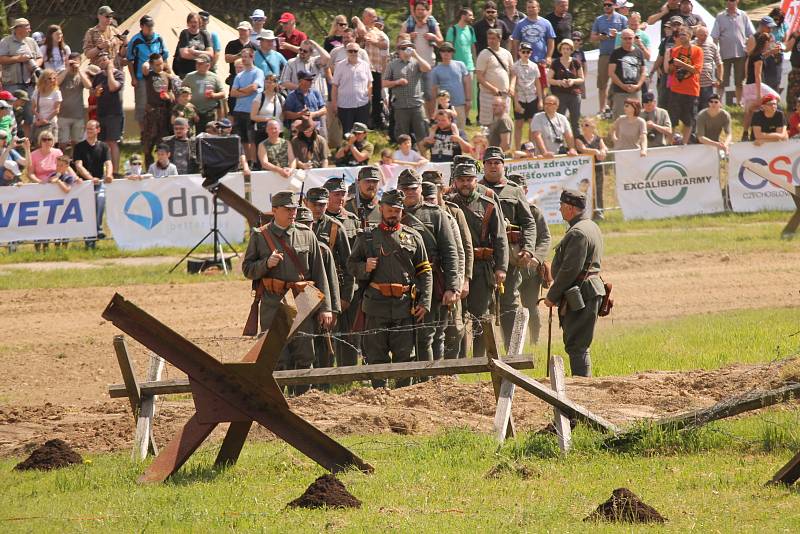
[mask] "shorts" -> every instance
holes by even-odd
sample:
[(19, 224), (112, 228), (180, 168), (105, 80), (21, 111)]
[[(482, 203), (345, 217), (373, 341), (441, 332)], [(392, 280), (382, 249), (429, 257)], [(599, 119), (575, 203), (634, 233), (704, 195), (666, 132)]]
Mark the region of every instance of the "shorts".
[(679, 93), (671, 92), (669, 99), (669, 113), (673, 123), (674, 128), (680, 122), (685, 126), (692, 126), (696, 112), (696, 108), (698, 97), (696, 96)]
[(731, 69), (733, 67), (734, 80), (734, 84), (736, 87), (740, 87), (744, 81), (745, 71), (746, 57), (742, 57), (736, 58), (723, 59), (723, 73), (722, 86), (726, 87), (729, 85)]
[(538, 98), (530, 102), (519, 102), (523, 109), (523, 113), (517, 113), (515, 109), (514, 113), (514, 120), (521, 120), (530, 121), (533, 117), (538, 111)]
[(602, 90), (607, 88), (609, 80), (608, 70), (610, 55), (600, 55), (598, 59), (597, 72), (597, 88)]
[[(742, 101), (741, 103), (745, 108), (754, 104), (760, 104), (756, 98), (756, 83), (746, 84), (743, 89), (742, 94)], [(780, 99), (780, 95), (773, 89), (764, 83), (762, 81), (761, 86), (761, 96), (762, 98), (768, 95), (772, 95), (779, 99)]]
[(124, 115), (102, 115), (98, 114), (98, 120), (100, 124), (100, 131), (98, 135), (99, 140), (106, 142), (117, 142), (121, 140), (124, 129)]
[(234, 119), (234, 123), (232, 132), (240, 137), (243, 143), (254, 143), (255, 132), (250, 117), (250, 113), (244, 112), (237, 112), (233, 111), (232, 115)]
[(144, 122), (145, 111), (145, 107), (147, 103), (147, 98), (146, 85), (145, 80), (139, 79), (134, 93), (135, 99), (135, 119), (140, 123)]
[(84, 138), (85, 120), (82, 118), (77, 119), (60, 116), (58, 120), (59, 127), (58, 132), (58, 142), (63, 145), (71, 143), (74, 144), (80, 141)]

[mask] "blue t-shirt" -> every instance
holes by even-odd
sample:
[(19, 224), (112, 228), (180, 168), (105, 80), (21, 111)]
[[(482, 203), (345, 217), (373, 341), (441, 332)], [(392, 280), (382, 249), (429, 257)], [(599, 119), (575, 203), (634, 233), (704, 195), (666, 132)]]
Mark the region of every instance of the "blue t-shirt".
[[(319, 91), (315, 89), (311, 89), (305, 95), (296, 89), (290, 92), (287, 96), (283, 104), (283, 110), (293, 112), (300, 112), (304, 107), (313, 112), (320, 110), (325, 104), (325, 100)], [(286, 120), (285, 124), (287, 128), (291, 127), (291, 120)], [(314, 121), (320, 123), (319, 118)]]
[(547, 56), (548, 39), (555, 39), (556, 37), (554, 30), (551, 24), (546, 18), (539, 17), (533, 22), (528, 17), (518, 22), (511, 36), (515, 41), (528, 43), (532, 48), (532, 52), (530, 60), (538, 63), (546, 60)]
[(278, 77), (280, 77), (282, 69), (287, 63), (286, 58), (280, 53), (274, 50), (271, 50), (265, 54), (262, 50), (256, 49), (254, 53), (254, 64), (266, 75), (271, 73)]
[(143, 63), (148, 62), (151, 54), (156, 53), (160, 53), (165, 62), (169, 57), (169, 53), (161, 37), (157, 33), (153, 32), (147, 41), (140, 32), (135, 35), (129, 42), (127, 50), (127, 61), (133, 62), (137, 79), (142, 79), (143, 77), (141, 68)]
[(258, 84), (258, 90), (245, 97), (236, 97), (236, 104), (234, 110), (236, 112), (245, 112), (249, 114), (251, 110), (253, 100), (263, 91), (265, 78), (264, 73), (259, 69), (254, 67), (248, 70), (244, 70), (236, 76), (231, 87), (241, 89), (253, 83)]
[(460, 61), (452, 60), (450, 64), (446, 65), (442, 63), (437, 64), (432, 71), (431, 83), (438, 86), (439, 91), (443, 89), (448, 91), (450, 95), (450, 101), (453, 106), (460, 106), (465, 105), (465, 97), (463, 79), (469, 72), (464, 63)]
[(221, 43), (219, 37), (219, 35), (215, 32), (209, 32), (211, 36), (212, 42), (212, 51), (217, 52), (221, 51)]
[[(613, 28), (620, 32), (627, 28), (628, 22), (625, 16), (615, 12), (609, 20), (605, 14), (596, 18), (592, 26), (591, 31), (595, 33), (610, 35), (610, 30)], [(599, 42), (599, 55), (609, 55), (615, 50), (615, 39), (608, 38)]]

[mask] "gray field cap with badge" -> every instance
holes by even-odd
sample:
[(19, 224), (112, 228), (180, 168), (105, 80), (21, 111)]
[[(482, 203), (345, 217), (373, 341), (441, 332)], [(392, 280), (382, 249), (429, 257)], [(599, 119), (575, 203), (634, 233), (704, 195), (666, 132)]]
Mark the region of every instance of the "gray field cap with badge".
[(402, 208), (404, 207), (403, 203), (405, 196), (403, 192), (399, 190), (394, 189), (384, 192), (380, 200), (380, 203), (386, 205), (397, 208)]
[(327, 179), (323, 186), (325, 189), (331, 193), (336, 192), (346, 192), (345, 179), (340, 177), (335, 177)]
[(329, 191), (322, 187), (315, 187), (308, 190), (305, 197), (309, 202), (314, 203), (327, 203), (329, 198)]
[(271, 203), (273, 208), (277, 207), (296, 208), (299, 206), (297, 197), (296, 197), (294, 192), (286, 190), (284, 191), (279, 191), (273, 194), (271, 199)]
[(366, 166), (360, 169), (358, 175), (358, 180), (374, 180), (379, 181), (383, 178), (380, 170), (377, 166), (369, 165), (371, 166)]
[(566, 189), (562, 191), (560, 198), (560, 202), (566, 204), (573, 206), (580, 209), (586, 209), (586, 195), (578, 191)]
[(416, 170), (410, 169), (404, 169), (399, 175), (397, 184), (399, 189), (400, 188), (418, 186), (422, 183), (422, 179)]
[(453, 172), (453, 176), (456, 177), (466, 176), (471, 177), (477, 177), (478, 173), (476, 165), (472, 163), (459, 163), (455, 168)]

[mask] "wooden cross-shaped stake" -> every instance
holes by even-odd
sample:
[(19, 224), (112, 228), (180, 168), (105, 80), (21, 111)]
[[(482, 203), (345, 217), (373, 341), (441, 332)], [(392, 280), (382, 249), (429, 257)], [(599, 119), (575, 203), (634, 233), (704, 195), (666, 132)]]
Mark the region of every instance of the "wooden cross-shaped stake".
[(118, 294), (114, 296), (101, 316), (188, 375), (195, 404), (196, 412), (160, 453), (138, 481), (143, 482), (161, 482), (177, 471), (221, 422), (231, 422), (214, 465), (228, 465), (236, 462), (253, 422), (257, 422), (325, 468), (333, 472), (353, 467), (365, 472), (372, 472), (373, 468), (346, 448), (290, 410), (286, 400), (272, 375), (274, 368), (287, 341), (303, 321), (317, 309), (323, 297), (317, 289), (310, 286), (295, 298), (289, 291), (277, 311), (269, 331), (250, 350), (239, 363), (222, 363)]

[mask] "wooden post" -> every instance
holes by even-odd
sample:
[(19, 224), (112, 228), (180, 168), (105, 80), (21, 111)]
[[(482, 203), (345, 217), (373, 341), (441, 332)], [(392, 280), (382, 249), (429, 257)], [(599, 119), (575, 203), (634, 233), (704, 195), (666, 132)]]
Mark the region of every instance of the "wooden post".
[(124, 335), (115, 335), (113, 341), (115, 351), (125, 387), (132, 411), (135, 422), (137, 419), (141, 402), (141, 393), (139, 385), (136, 379), (133, 363), (129, 356), (127, 346)]
[[(144, 395), (142, 398), (137, 423), (134, 442), (133, 458), (136, 460), (143, 460), (147, 457), (148, 451), (155, 455), (159, 454), (153, 435), (153, 422), (155, 415), (155, 410), (157, 395)], [(164, 367), (164, 360), (151, 352), (147, 381), (159, 381)]]
[[(495, 334), (493, 322), (491, 320), (487, 320), (482, 323), (484, 342), (487, 358), (487, 362), (491, 371), (492, 383), (496, 402), (499, 402), (501, 393), (503, 380), (500, 374), (495, 373), (490, 363), (495, 359), (500, 360), (500, 354), (499, 348)], [(506, 428), (502, 433), (504, 437), (509, 436), (514, 437), (516, 434), (515, 427), (510, 409), (512, 399), (508, 397), (507, 413), (508, 417), (503, 419), (507, 421)], [(506, 393), (513, 394), (513, 390), (507, 388)], [(496, 418), (495, 423), (499, 424)], [(501, 434), (498, 430), (498, 436)]]
[[(571, 447), (571, 432), (570, 421), (559, 408), (554, 406), (554, 427), (556, 431), (560, 449), (565, 455)], [(557, 355), (551, 357), (550, 377), (551, 387), (559, 397), (566, 398), (565, 376), (563, 359)]]
[(790, 485), (797, 481), (800, 477), (800, 451), (794, 457), (775, 474), (769, 484), (781, 484)]
[[(515, 388), (514, 384), (501, 378), (493, 372), (493, 385), (497, 403), (494, 424), (495, 435), (498, 442), (503, 443), (509, 433), (513, 437), (515, 433), (512, 416), (512, 407)], [(517, 309), (508, 352), (510, 354), (521, 354), (523, 350), (527, 332), (529, 313), (528, 309), (521, 307)], [(498, 352), (495, 347), (494, 353)]]

